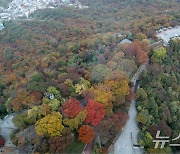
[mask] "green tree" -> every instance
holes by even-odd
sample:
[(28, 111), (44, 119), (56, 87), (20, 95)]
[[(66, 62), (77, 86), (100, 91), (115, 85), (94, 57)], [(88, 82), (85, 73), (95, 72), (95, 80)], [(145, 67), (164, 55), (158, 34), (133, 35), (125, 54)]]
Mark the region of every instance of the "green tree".
[(138, 100), (139, 101), (143, 101), (147, 99), (147, 94), (143, 88), (139, 88), (136, 95)]
[(93, 68), (91, 72), (91, 80), (93, 81), (100, 82), (104, 81), (105, 77), (110, 73), (110, 69), (107, 67), (105, 66), (107, 65), (99, 64)]
[(162, 60), (165, 59), (165, 58), (167, 54), (166, 48), (162, 47), (158, 48), (157, 48), (152, 51), (153, 55), (152, 54), (151, 60), (154, 62), (162, 63)]
[(47, 104), (51, 109), (52, 110), (54, 111), (57, 110), (61, 103), (59, 100), (55, 99), (50, 99), (46, 97), (44, 97), (42, 101), (43, 101), (43, 104)]
[(149, 123), (149, 115), (147, 110), (143, 111), (140, 111), (137, 115), (137, 121), (142, 124), (144, 125), (148, 125)]
[(25, 128), (26, 128), (27, 124), (27, 123), (26, 115), (25, 114), (21, 114), (19, 113), (15, 115), (13, 119), (13, 122), (15, 125), (16, 126), (21, 130)]

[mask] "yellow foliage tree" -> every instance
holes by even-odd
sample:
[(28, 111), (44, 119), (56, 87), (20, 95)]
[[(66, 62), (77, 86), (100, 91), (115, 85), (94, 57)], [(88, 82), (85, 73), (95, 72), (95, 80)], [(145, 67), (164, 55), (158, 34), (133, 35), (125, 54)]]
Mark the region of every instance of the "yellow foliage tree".
[(50, 113), (50, 108), (47, 104), (43, 104), (39, 106), (34, 106), (33, 108), (28, 110), (27, 119), (28, 119), (28, 123), (31, 124), (35, 124), (37, 120), (38, 120)]
[(84, 110), (78, 113), (76, 117), (72, 119), (68, 118), (64, 119), (63, 122), (65, 125), (69, 126), (71, 130), (78, 129), (79, 125), (81, 125), (85, 119), (87, 115), (87, 111), (85, 108)]
[(123, 94), (121, 95), (127, 96), (129, 93), (129, 89), (130, 91), (129, 87), (128, 82), (127, 80), (109, 80), (105, 81), (105, 84), (111, 88), (111, 89), (114, 93), (116, 95)]
[(94, 94), (94, 100), (98, 102), (103, 104), (105, 106), (106, 114), (107, 115), (111, 114), (112, 112), (112, 106), (113, 108), (112, 103), (113, 99), (114, 101), (113, 93), (110, 89), (110, 88), (104, 85), (99, 85), (94, 88), (91, 88)]
[(35, 126), (36, 133), (40, 136), (44, 135), (47, 136), (61, 136), (62, 134), (62, 130), (63, 132), (64, 127), (62, 123), (62, 115), (58, 112), (52, 112), (52, 113), (37, 121), (36, 125)]

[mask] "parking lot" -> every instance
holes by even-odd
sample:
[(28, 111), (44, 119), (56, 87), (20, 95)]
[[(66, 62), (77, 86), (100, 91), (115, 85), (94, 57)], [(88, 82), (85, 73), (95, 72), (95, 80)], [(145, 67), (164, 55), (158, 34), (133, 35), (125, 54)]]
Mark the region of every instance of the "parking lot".
[(171, 38), (180, 37), (180, 26), (177, 26), (175, 27), (171, 28), (173, 27), (169, 28), (165, 28), (161, 30), (157, 33), (157, 37), (161, 38), (164, 42), (166, 44), (166, 46)]

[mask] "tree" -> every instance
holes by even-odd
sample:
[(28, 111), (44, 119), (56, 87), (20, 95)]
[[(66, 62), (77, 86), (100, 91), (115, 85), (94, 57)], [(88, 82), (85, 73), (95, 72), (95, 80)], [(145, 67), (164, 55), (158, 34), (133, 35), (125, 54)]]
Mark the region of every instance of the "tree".
[(22, 113), (23, 114), (16, 114), (13, 119), (13, 122), (15, 125), (17, 127), (21, 130), (25, 128), (27, 126), (27, 122), (26, 115)]
[(122, 57), (117, 57), (119, 56), (118, 54), (120, 53), (113, 55), (115, 56), (111, 59), (112, 60), (108, 62), (107, 65), (112, 71), (118, 71), (118, 70), (123, 72), (127, 74), (126, 75), (130, 76), (134, 71), (135, 70), (137, 69), (137, 66), (134, 59), (126, 59)]
[(94, 133), (93, 128), (88, 125), (83, 125), (83, 127), (82, 125), (78, 131), (79, 134), (78, 139), (79, 140), (83, 142), (85, 144), (91, 143), (91, 141), (92, 141), (94, 137)]
[(37, 72), (33, 74), (29, 80), (27, 84), (27, 90), (31, 92), (35, 91), (44, 92), (45, 92), (46, 88), (45, 78), (44, 77), (42, 73)]
[(160, 131), (161, 129), (161, 132), (167, 136), (171, 136), (172, 132), (172, 129), (168, 126), (167, 122), (163, 119), (158, 123), (158, 127)]
[(65, 128), (62, 133), (62, 136), (51, 137), (48, 139), (49, 147), (49, 152), (54, 153), (62, 153), (66, 152), (70, 144), (73, 142), (74, 136), (68, 128)]
[(124, 125), (125, 125), (128, 118), (128, 114), (127, 113), (117, 112), (118, 113), (114, 114), (110, 117), (103, 119), (99, 125), (94, 128), (95, 130), (95, 131), (100, 138), (101, 139), (101, 143), (106, 146), (106, 145), (110, 145), (108, 143), (113, 141), (115, 136), (120, 132)]
[(154, 146), (153, 142), (153, 138), (149, 132), (144, 133), (146, 134), (142, 134), (141, 132), (140, 137), (140, 138), (138, 142), (140, 145), (146, 148), (149, 147), (153, 147)]
[(113, 94), (111, 90), (109, 89), (110, 88), (104, 85), (98, 85), (96, 86), (94, 87), (96, 88), (92, 88), (92, 89), (94, 93), (94, 100), (101, 103), (105, 105), (109, 102), (112, 102), (113, 98)]
[(141, 49), (140, 45), (134, 42), (130, 44), (129, 45), (126, 49), (126, 54), (132, 56), (134, 56), (134, 58), (137, 54), (140, 49), (141, 51)]
[(93, 100), (88, 100), (88, 105), (84, 108), (86, 109), (88, 113), (86, 118), (85, 121), (87, 124), (90, 124), (94, 126), (97, 126), (101, 121), (104, 117), (105, 116), (105, 112), (104, 105), (100, 104), (100, 103)]
[(51, 109), (52, 110), (54, 111), (57, 110), (61, 103), (59, 100), (55, 99), (50, 99), (46, 97), (44, 97), (42, 101), (43, 101), (43, 104), (47, 104)]
[(105, 77), (110, 73), (110, 69), (107, 67), (105, 66), (107, 65), (99, 64), (93, 68), (91, 72), (91, 80), (93, 81), (100, 82), (104, 81)]
[(59, 86), (62, 96), (66, 98), (67, 97), (70, 95), (69, 92), (69, 88), (67, 84), (63, 83), (62, 82)]
[(142, 64), (147, 63), (149, 58), (148, 57), (148, 53), (143, 51), (144, 50), (140, 50), (137, 55), (136, 57), (137, 63), (141, 65)]
[(135, 37), (137, 39), (142, 40), (147, 39), (147, 36), (145, 34), (141, 33), (137, 33)]
[(113, 93), (110, 89), (110, 88), (105, 85), (100, 85), (100, 84), (96, 86), (94, 87), (96, 88), (91, 88), (94, 94), (94, 100), (98, 102), (103, 104), (105, 106), (106, 114), (108, 114), (112, 113), (112, 101), (114, 100)]
[(148, 60), (148, 49), (149, 51), (148, 44), (144, 41), (138, 41), (138, 40), (130, 44), (129, 45), (126, 50), (126, 54), (136, 58), (137, 63), (140, 64), (146, 63)]
[(149, 116), (148, 111), (141, 111), (141, 112), (137, 114), (137, 121), (143, 124), (144, 125), (148, 125), (149, 121)]
[(162, 47), (158, 48), (157, 48), (152, 51), (153, 54), (151, 58), (153, 62), (163, 63), (162, 62), (162, 60), (165, 59), (166, 55), (166, 51), (167, 53), (166, 48)]
[(79, 101), (76, 99), (72, 97), (71, 98), (64, 102), (62, 106), (62, 110), (65, 117), (72, 118), (74, 118), (79, 112), (83, 110), (83, 108), (80, 102), (81, 101)]
[(1, 135), (0, 137), (0, 148), (4, 145), (5, 141), (5, 140)]
[(42, 96), (41, 92), (35, 91), (31, 92), (30, 95), (32, 95), (34, 97), (35, 101), (36, 102), (40, 102), (42, 98)]
[(85, 119), (87, 115), (87, 110), (85, 109), (81, 111), (72, 119), (68, 118), (65, 118), (63, 121), (63, 123), (69, 127), (70, 127), (71, 130), (78, 129), (79, 125), (81, 125)]
[(48, 114), (49, 114), (51, 109), (50, 108), (47, 104), (43, 104), (39, 106), (34, 106), (33, 108), (28, 110), (27, 118), (27, 122), (30, 124), (35, 124), (37, 121), (38, 120), (42, 118)]
[(49, 149), (48, 138), (44, 137), (39, 137), (35, 143), (34, 147), (35, 151), (35, 154), (37, 151), (37, 153), (41, 152), (39, 153), (46, 153)]
[(30, 95), (29, 94), (27, 91), (22, 90), (20, 91), (19, 91), (17, 95), (12, 101), (13, 109), (14, 111), (18, 111), (22, 109), (24, 107), (30, 107), (34, 105), (35, 104), (35, 100), (34, 96)]
[(60, 94), (60, 90), (59, 92), (55, 87), (51, 86), (49, 88), (48, 86), (47, 92), (51, 94), (58, 95)]
[(143, 101), (147, 99), (147, 94), (143, 88), (139, 88), (136, 95), (138, 100)]
[(180, 49), (180, 39), (172, 39), (169, 41), (170, 51), (174, 52), (178, 52)]
[(37, 121), (36, 125), (35, 123), (35, 127), (36, 133), (40, 136), (44, 135), (47, 136), (61, 136), (63, 131), (64, 127), (62, 123), (62, 115), (58, 112), (51, 112), (53, 113), (49, 114), (43, 118)]
[(90, 82), (89, 81), (84, 79), (84, 78), (81, 77), (79, 80), (80, 81), (76, 84), (75, 85), (75, 89), (76, 93), (80, 94), (84, 91), (90, 87)]
[(116, 112), (118, 113), (113, 114), (112, 118), (107, 119), (110, 121), (111, 121), (112, 125), (111, 123), (112, 126), (110, 130), (110, 133), (114, 134), (113, 135), (113, 136), (117, 136), (115, 135), (123, 128), (127, 121), (129, 117), (127, 113), (120, 112)]
[(105, 81), (105, 83), (109, 88), (110, 86), (111, 91), (114, 92), (114, 95), (119, 95), (120, 94), (124, 96), (127, 96), (129, 93), (129, 88), (128, 81), (126, 80), (114, 80), (116, 81), (112, 80), (107, 81), (109, 80)]

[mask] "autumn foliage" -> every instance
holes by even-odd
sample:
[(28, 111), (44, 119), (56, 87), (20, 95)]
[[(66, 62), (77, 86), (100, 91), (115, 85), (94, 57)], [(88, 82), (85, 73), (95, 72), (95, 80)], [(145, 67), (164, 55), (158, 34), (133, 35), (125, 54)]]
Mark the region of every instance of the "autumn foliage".
[(5, 141), (3, 137), (1, 135), (0, 137), (0, 148), (4, 145)]
[(84, 121), (87, 115), (87, 110), (85, 109), (83, 110), (77, 114), (77, 116), (71, 119), (69, 118), (65, 118), (63, 121), (64, 124), (68, 126), (69, 126), (69, 127), (71, 130), (78, 129), (79, 125), (81, 125)]
[(87, 116), (85, 120), (86, 123), (89, 124), (93, 125), (94, 126), (98, 125), (103, 118), (104, 118), (105, 114), (105, 112), (104, 105), (100, 104), (100, 103), (93, 100), (88, 100), (88, 104), (85, 108), (88, 112)]
[(63, 136), (50, 137), (48, 141), (49, 145), (49, 151), (52, 153), (62, 153), (66, 152), (68, 147), (72, 142), (74, 138), (74, 136), (69, 129), (64, 129), (62, 136), (63, 134)]
[(36, 133), (40, 136), (44, 135), (47, 136), (61, 136), (62, 134), (62, 130), (63, 132), (64, 127), (62, 123), (62, 115), (58, 112), (52, 112), (52, 113), (46, 116), (38, 121), (37, 122), (35, 127)]
[(149, 52), (148, 44), (146, 42), (142, 41), (136, 41), (130, 44), (129, 45), (126, 49), (126, 54), (136, 58), (136, 62), (139, 64), (143, 64), (147, 62), (148, 60), (148, 50)]
[(76, 99), (72, 97), (71, 98), (63, 103), (62, 107), (63, 113), (65, 117), (74, 118), (81, 110), (82, 112), (82, 108), (83, 109), (81, 104), (79, 103), (81, 102)]
[(90, 143), (93, 139), (94, 137), (94, 133), (93, 128), (88, 125), (84, 125), (83, 127), (82, 125), (78, 131), (79, 135), (78, 140), (79, 140), (86, 144)]
[(12, 101), (13, 110), (16, 111), (17, 111), (23, 108), (24, 107), (29, 107), (33, 105), (34, 105), (35, 101), (35, 97), (32, 95), (31, 95), (26, 91), (19, 91), (17, 94), (17, 95)]

